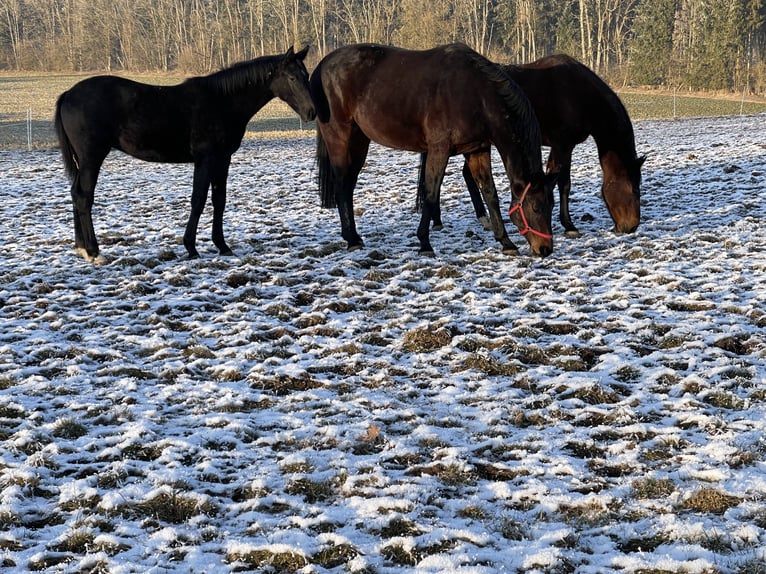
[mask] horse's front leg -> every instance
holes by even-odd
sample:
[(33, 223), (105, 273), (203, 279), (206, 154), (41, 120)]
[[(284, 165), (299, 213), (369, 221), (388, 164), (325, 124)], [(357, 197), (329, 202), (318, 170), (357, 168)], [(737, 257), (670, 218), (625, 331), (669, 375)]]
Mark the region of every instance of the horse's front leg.
[(206, 202), (211, 179), (209, 162), (205, 159), (195, 161), (191, 202), (191, 210), (185, 231), (183, 241), (189, 255), (189, 259), (199, 258), (199, 254), (196, 248), (196, 239), (198, 224)]
[(448, 150), (430, 150), (426, 158), (424, 171), (422, 179), (422, 210), (420, 223), (417, 230), (417, 236), (420, 241), (420, 254), (433, 255), (434, 251), (430, 243), (429, 229), (431, 221), (439, 214), (439, 199), (440, 189), (449, 158)]
[(570, 237), (579, 237), (580, 233), (573, 223), (571, 219), (569, 208), (569, 200), (571, 188), (571, 167), (572, 149), (564, 150), (552, 148), (548, 159), (547, 170), (548, 173), (557, 173), (557, 183), (559, 190), (559, 216), (560, 222), (565, 230), (565, 234)]
[[(498, 196), (491, 170), (491, 157), (489, 152), (478, 152), (466, 156), (466, 167), (472, 175), (489, 210), (490, 215), (489, 222), (494, 238), (501, 243), (503, 253), (516, 255), (520, 252), (517, 247), (509, 238), (501, 215)], [(481, 203), (481, 198), (474, 199), (474, 204)]]
[(210, 170), (211, 186), (211, 196), (213, 208), (212, 241), (219, 250), (220, 255), (225, 256), (233, 255), (232, 251), (226, 243), (224, 238), (223, 227), (223, 217), (226, 201), (226, 188), (231, 156), (223, 158), (219, 158), (212, 162)]

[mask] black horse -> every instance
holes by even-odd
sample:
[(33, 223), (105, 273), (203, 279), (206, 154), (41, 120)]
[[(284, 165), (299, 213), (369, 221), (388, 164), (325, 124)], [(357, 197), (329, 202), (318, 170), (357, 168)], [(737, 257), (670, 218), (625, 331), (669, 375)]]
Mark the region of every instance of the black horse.
[(281, 98), (306, 121), (314, 120), (315, 112), (308, 85), (309, 76), (304, 64), (308, 46), (296, 54), (291, 47), (284, 55), (267, 56), (244, 62), (204, 77), (195, 77), (173, 86), (153, 86), (113, 76), (98, 76), (81, 81), (60, 96), (56, 105), (55, 124), (66, 170), (71, 180), (76, 249), (89, 261), (102, 262), (91, 216), (95, 188), (101, 165), (112, 148), (117, 149), (144, 161), (194, 164), (191, 212), (184, 235), (184, 244), (191, 259), (199, 256), (195, 245), (198, 222), (207, 199), (208, 189), (212, 187), (213, 218), (212, 239), (222, 255), (232, 254), (224, 239), (223, 224), (227, 178), (232, 154), (239, 148), (248, 123), (252, 116), (274, 97)]
[[(543, 144), (551, 147), (547, 165), (548, 172), (556, 173), (559, 190), (559, 218), (567, 235), (576, 236), (580, 234), (572, 222), (569, 210), (572, 153), (575, 146), (592, 136), (596, 144), (603, 175), (602, 196), (618, 232), (630, 233), (636, 230), (640, 221), (640, 193), (641, 171), (645, 158), (636, 155), (633, 127), (627, 111), (617, 95), (597, 74), (575, 59), (565, 55), (551, 55), (528, 64), (502, 66), (530, 99), (540, 125)], [(487, 195), (482, 185), (490, 185), (490, 195), (495, 192), (491, 174), (490, 157), (487, 153), (466, 156), (463, 172), (477, 216), (486, 225), (486, 212), (480, 196)], [(439, 215), (434, 220), (435, 226), (442, 225)]]
[[(553, 182), (543, 174), (540, 130), (528, 99), (504, 71), (464, 45), (454, 44), (423, 51), (414, 51), (372, 44), (360, 44), (340, 48), (327, 55), (312, 73), (310, 83), (317, 109), (317, 154), (319, 183), (324, 207), (338, 206), (343, 236), (351, 250), (363, 245), (354, 221), (353, 191), (366, 157), (371, 140), (391, 148), (427, 153), (422, 194), (423, 214), (417, 231), (421, 253), (433, 253), (429, 238), (429, 223), (438, 206), (439, 191), (449, 157), (496, 146), (503, 160), (515, 205), (511, 219), (523, 231), (534, 254), (545, 256), (552, 252), (553, 245), (550, 231)], [(493, 213), (494, 234), (506, 251), (518, 251), (508, 237), (500, 216), (497, 194), (484, 197)]]

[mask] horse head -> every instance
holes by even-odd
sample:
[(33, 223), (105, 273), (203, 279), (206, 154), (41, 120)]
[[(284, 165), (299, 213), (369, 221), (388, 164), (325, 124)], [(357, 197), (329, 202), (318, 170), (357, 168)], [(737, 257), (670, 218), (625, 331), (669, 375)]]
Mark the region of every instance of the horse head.
[(304, 63), (309, 47), (307, 46), (296, 54), (291, 46), (285, 54), (271, 80), (271, 88), (274, 94), (285, 102), (300, 116), (303, 121), (312, 121), (316, 116), (316, 112), (310, 92), (309, 83), (309, 75)]
[(638, 227), (640, 222), (640, 198), (641, 168), (647, 157), (643, 156), (623, 162), (615, 152), (609, 151), (601, 159), (603, 174), (602, 195), (608, 210), (615, 224), (615, 230), (620, 233), (634, 233)]
[(533, 253), (544, 258), (553, 252), (552, 228), (551, 223), (553, 204), (553, 190), (555, 186), (557, 175), (540, 173), (525, 184), (515, 182), (512, 186), (512, 195), (513, 199), (509, 214), (512, 222), (518, 227), (520, 232), (527, 240)]

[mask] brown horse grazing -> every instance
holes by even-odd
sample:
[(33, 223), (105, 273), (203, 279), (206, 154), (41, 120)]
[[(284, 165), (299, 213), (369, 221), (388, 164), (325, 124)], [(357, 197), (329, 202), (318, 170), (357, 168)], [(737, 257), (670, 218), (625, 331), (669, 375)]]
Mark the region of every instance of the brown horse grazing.
[[(557, 173), (560, 201), (559, 218), (568, 236), (576, 236), (580, 234), (572, 222), (569, 211), (569, 198), (571, 187), (571, 163), (573, 148), (591, 136), (595, 141), (603, 174), (602, 195), (617, 232), (630, 233), (636, 230), (640, 221), (640, 196), (641, 168), (646, 158), (636, 156), (633, 127), (626, 109), (618, 97), (600, 77), (583, 64), (566, 55), (552, 55), (522, 66), (510, 65), (503, 67), (530, 99), (541, 128), (543, 144), (551, 147), (547, 167), (549, 173)], [(467, 156), (463, 171), (477, 216), (484, 222), (487, 218), (478, 189), (491, 184), (490, 154)], [(441, 225), (440, 218), (436, 217), (434, 225)]]
[(91, 215), (97, 178), (103, 162), (112, 148), (117, 149), (144, 161), (194, 164), (191, 212), (184, 235), (184, 244), (191, 259), (199, 256), (195, 245), (198, 222), (206, 202), (208, 191), (212, 187), (213, 218), (212, 239), (222, 256), (232, 253), (224, 239), (223, 220), (228, 172), (232, 154), (240, 147), (249, 119), (275, 96), (284, 99), (305, 121), (313, 120), (315, 113), (308, 85), (309, 76), (304, 64), (308, 47), (295, 54), (291, 47), (284, 55), (267, 56), (241, 63), (207, 76), (191, 78), (176, 86), (153, 86), (114, 76), (98, 76), (81, 81), (60, 96), (56, 104), (55, 124), (66, 171), (72, 182), (71, 190), (74, 212), (75, 248), (89, 261), (102, 262)]
[[(372, 44), (344, 46), (327, 55), (312, 73), (310, 83), (317, 111), (317, 145), (318, 179), (324, 207), (338, 206), (343, 236), (351, 250), (363, 246), (354, 221), (353, 192), (372, 140), (384, 146), (428, 154), (423, 168), (422, 217), (417, 231), (421, 253), (434, 253), (429, 238), (429, 223), (438, 209), (439, 192), (449, 156), (488, 149), (493, 143), (498, 150), (511, 183), (513, 203), (517, 205), (510, 219), (524, 232), (534, 254), (547, 257), (552, 251), (551, 219), (553, 178), (545, 176), (542, 165), (540, 131), (529, 101), (504, 71), (463, 44), (454, 44), (423, 51), (414, 51)], [(508, 237), (500, 215), (497, 193), (483, 196), (493, 214), (493, 234), (506, 251), (518, 252)]]

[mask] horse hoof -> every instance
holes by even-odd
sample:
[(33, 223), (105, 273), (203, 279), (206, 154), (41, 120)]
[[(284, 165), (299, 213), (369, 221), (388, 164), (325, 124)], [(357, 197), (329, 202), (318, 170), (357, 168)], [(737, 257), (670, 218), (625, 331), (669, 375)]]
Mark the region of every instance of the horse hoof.
[(355, 244), (353, 245), (349, 244), (347, 250), (350, 252), (359, 250), (363, 248), (363, 244), (361, 243), (357, 244)]
[(505, 255), (517, 256), (520, 255), (520, 251), (516, 248), (503, 248), (501, 252)]
[(81, 256), (88, 262), (98, 266), (108, 263), (108, 260), (102, 254), (90, 255), (83, 247), (76, 248), (76, 252)]
[(581, 237), (581, 233), (577, 230), (568, 230), (565, 232), (565, 236), (571, 238), (577, 238)]
[(419, 250), (419, 255), (429, 257), (435, 257), (435, 253), (433, 249), (427, 249), (425, 250)]
[(442, 224), (434, 224), (432, 228), (435, 231), (440, 231), (444, 229), (444, 225)]
[(235, 256), (232, 250), (228, 249), (227, 250), (221, 251), (220, 252), (220, 256), (227, 257)]
[(200, 259), (200, 257), (199, 253), (195, 253), (197, 252), (193, 253), (189, 253), (188, 258), (188, 260), (195, 260)]

